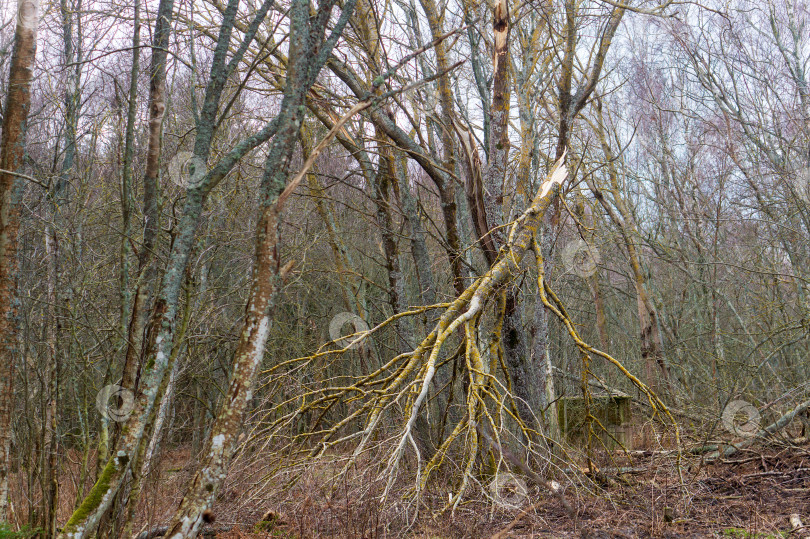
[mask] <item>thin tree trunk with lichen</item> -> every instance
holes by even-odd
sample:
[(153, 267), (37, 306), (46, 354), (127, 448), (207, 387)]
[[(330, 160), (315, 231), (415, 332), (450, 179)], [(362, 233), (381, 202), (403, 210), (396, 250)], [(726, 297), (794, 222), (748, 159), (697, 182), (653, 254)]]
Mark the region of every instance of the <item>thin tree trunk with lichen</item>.
[[(368, 115), (374, 124), (380, 127), (384, 133), (422, 167), (432, 180), (438, 190), (445, 229), (446, 243), (445, 248), (451, 268), (454, 288), (460, 294), (465, 288), (464, 284), (462, 255), (456, 214), (455, 187), (452, 177), (445, 171), (444, 167), (437, 166), (428, 154), (404, 131), (398, 127), (394, 119), (377, 109), (369, 109)], [(350, 89), (358, 99), (366, 99), (368, 91), (351, 67), (332, 56), (326, 64)], [(452, 135), (449, 142), (452, 146)]]
[(194, 537), (226, 474), (242, 425), (243, 414), (251, 398), (257, 372), (263, 358), (269, 328), (271, 312), (283, 276), (278, 255), (279, 221), (284, 202), (290, 194), (287, 175), (295, 143), (299, 139), (306, 97), (322, 67), (353, 12), (357, 0), (350, 0), (344, 4), (341, 14), (330, 35), (326, 36), (326, 25), (334, 3), (327, 0), (317, 7), (317, 16), (310, 17), (307, 0), (294, 0), (290, 12), (290, 51), (284, 96), (278, 117), (278, 132), (273, 140), (265, 163), (261, 186), (262, 207), (258, 225), (252, 284), (240, 338), (234, 355), (229, 387), (218, 412), (199, 465), (179, 507), (172, 518), (165, 536), (174, 539)]
[[(442, 124), (441, 128), (442, 156), (442, 164), (445, 169), (452, 172), (455, 170), (455, 157), (452, 128), (454, 112), (452, 94), (450, 88), (449, 68), (446, 45), (440, 38), (443, 34), (443, 18), (439, 14), (434, 0), (419, 0), (425, 13), (434, 43), (433, 49), (436, 56), (437, 80), (437, 88), (439, 96), (440, 112)], [(433, 178), (439, 191), (446, 230), (448, 253), (452, 270), (454, 287), (457, 293), (463, 292), (464, 288), (461, 246), (456, 212), (457, 208), (455, 198), (455, 186), (451, 179), (445, 180), (443, 175), (441, 180), (437, 182), (435, 177)]]
[(8, 482), (10, 470), (11, 419), (14, 408), (13, 380), (14, 376), (14, 364), (18, 356), (18, 302), (16, 289), (18, 268), (17, 259), (18, 236), (20, 220), (20, 204), (23, 188), (21, 181), (15, 174), (21, 172), (24, 162), (27, 119), (31, 101), (30, 90), (36, 53), (36, 40), (39, 17), (39, 0), (18, 0), (17, 18), (3, 121), (2, 138), (0, 142), (0, 519), (5, 520), (9, 504)]
[[(133, 199), (133, 174), (138, 82), (140, 70), (140, 0), (135, 0), (134, 15), (132, 62), (128, 93), (127, 116), (122, 167), (122, 215), (124, 231), (121, 248), (121, 313), (126, 337), (120, 387), (134, 393), (138, 388), (138, 381), (144, 355), (144, 338), (150, 305), (157, 276), (157, 271), (154, 253), (157, 243), (159, 220), (158, 197), (158, 180), (162, 146), (162, 132), (166, 101), (166, 70), (173, 0), (160, 2), (152, 46), (149, 87), (146, 161), (143, 183), (142, 208), (144, 216), (143, 235), (138, 253), (137, 268), (134, 277), (135, 290), (131, 294), (129, 288), (129, 258), (133, 237), (131, 220)], [(112, 512), (98, 524), (101, 533), (113, 533), (113, 529), (126, 520), (120, 513), (125, 512), (129, 495), (125, 492), (115, 496)], [(116, 422), (107, 441), (109, 450), (117, 446), (124, 426)]]
[[(392, 153), (390, 147), (379, 149), (380, 159), (376, 176), (370, 186), (372, 199), (376, 207), (375, 217), (382, 236), (383, 251), (385, 256), (386, 271), (388, 278), (388, 288), (389, 302), (395, 315), (407, 310), (407, 303), (405, 292), (404, 276), (401, 269), (400, 258), (390, 206), (392, 185), (395, 180), (395, 173)], [(410, 319), (399, 319), (395, 325), (397, 336), (397, 348), (400, 353), (406, 353), (412, 350), (414, 343), (413, 326)], [(378, 133), (379, 140), (383, 140), (383, 133)]]
[[(189, 181), (182, 213), (177, 225), (177, 234), (167, 261), (167, 266), (150, 319), (146, 326), (147, 332), (144, 360), (133, 411), (123, 428), (121, 438), (111, 459), (107, 462), (96, 483), (68, 521), (59, 537), (84, 538), (108, 511), (116, 494), (121, 487), (146, 429), (149, 418), (157, 402), (160, 387), (170, 368), (180, 290), (204, 205), (209, 193), (247, 153), (272, 137), (283, 122), (279, 116), (267, 123), (262, 129), (239, 142), (209, 170), (207, 164), (216, 128), (220, 102), (226, 82), (242, 60), (272, 4), (271, 0), (265, 0), (255, 14), (236, 51), (227, 61), (239, 0), (230, 0), (224, 11), (210, 70), (210, 75), (203, 103), (196, 122), (197, 127), (193, 155), (189, 164)], [(167, 32), (171, 18), (172, 0), (161, 1), (157, 22), (166, 25)], [(325, 62), (325, 55), (322, 51), (309, 60)], [(328, 39), (336, 41), (338, 36), (331, 35)]]
[[(60, 292), (61, 257), (60, 232), (65, 229), (65, 215), (68, 200), (66, 191), (73, 174), (77, 150), (77, 133), (81, 101), (80, 87), (81, 51), (74, 47), (74, 24), (79, 31), (82, 25), (74, 22), (74, 17), (81, 17), (74, 6), (68, 6), (67, 0), (60, 1), (63, 35), (63, 59), (66, 75), (64, 101), (65, 109), (64, 128), (64, 155), (59, 174), (46, 195), (48, 218), (45, 233), (47, 268), (46, 369), (44, 388), (43, 459), (43, 496), (45, 500), (43, 516), (43, 528), (49, 537), (56, 535), (58, 499), (58, 470), (57, 461), (59, 448), (58, 427), (60, 358), (62, 354), (61, 331), (64, 314)], [(80, 45), (82, 37), (80, 33), (75, 37)]]
[[(138, 77), (140, 70), (140, 0), (135, 0), (133, 18), (132, 61), (123, 147), (123, 158), (121, 164), (121, 201), (122, 235), (120, 245), (119, 297), (121, 302), (120, 311), (120, 331), (123, 338), (124, 359), (123, 376), (129, 380), (122, 380), (122, 387), (134, 390), (134, 376), (132, 372), (136, 363), (135, 353), (140, 353), (145, 314), (135, 317), (144, 320), (138, 327), (131, 317), (133, 311), (130, 287), (130, 260), (133, 248), (132, 227), (133, 191), (133, 176), (132, 172), (135, 149), (135, 133), (137, 110)], [(157, 204), (148, 202), (156, 196), (156, 188), (145, 178), (144, 187), (144, 213), (147, 217), (147, 230), (156, 231), (156, 220)], [(144, 238), (144, 243), (139, 262), (138, 274), (143, 275), (146, 279), (136, 279), (136, 298), (143, 293), (140, 287), (148, 287), (153, 280), (143, 274), (141, 261), (150, 260), (143, 255), (149, 256), (153, 248), (148, 232)], [(98, 454), (99, 463), (107, 461), (109, 448), (109, 436), (108, 421), (102, 420)], [(156, 142), (150, 135), (148, 146)], [(142, 312), (144, 300), (140, 299), (135, 302), (140, 303)], [(154, 99), (150, 89), (150, 102)], [(155, 110), (150, 106), (150, 115)], [(147, 155), (153, 153), (147, 149)], [(149, 223), (155, 221), (154, 227)], [(155, 58), (153, 55), (153, 71)], [(116, 429), (114, 437), (119, 433)]]
[(426, 234), (420, 216), (414, 196), (411, 192), (411, 188), (407, 172), (407, 167), (404, 154), (397, 161), (397, 174), (398, 187), (397, 191), (406, 227), (406, 232), (411, 244), (411, 253), (416, 271), (417, 281), (419, 285), (419, 298), (422, 304), (429, 305), (436, 303), (436, 286), (430, 259), (425, 238)]
[[(58, 429), (57, 407), (59, 375), (60, 342), (59, 283), (59, 239), (57, 230), (61, 229), (60, 213), (64, 210), (59, 203), (54, 200), (54, 194), (49, 192), (47, 205), (48, 221), (45, 231), (45, 248), (47, 263), (47, 302), (45, 322), (46, 345), (45, 366), (45, 376), (43, 382), (42, 403), (44, 407), (44, 419), (42, 423), (42, 443), (41, 482), (44, 505), (41, 525), (50, 537), (56, 532), (56, 511), (58, 499), (58, 469), (56, 464), (58, 448), (57, 427)], [(55, 186), (54, 191), (59, 188)]]
[(183, 348), (182, 344), (190, 321), (190, 317), (194, 307), (191, 297), (191, 278), (187, 279), (183, 319), (178, 335), (177, 340), (181, 344), (173, 349), (169, 376), (165, 377), (158, 390), (158, 399), (160, 406), (154, 408), (151, 415), (147, 420), (147, 426), (132, 460), (131, 469), (131, 485), (129, 490), (123, 498), (124, 511), (120, 522), (116, 522), (117, 530), (116, 535), (122, 537), (133, 537), (132, 531), (135, 520), (135, 514), (141, 495), (144, 480), (149, 472), (152, 463), (152, 459), (158, 448), (163, 424), (173, 401), (174, 387), (179, 369), (178, 357)]
[[(168, 45), (168, 34), (160, 30), (161, 50), (153, 50), (151, 72), (149, 102), (149, 133), (147, 145), (147, 173), (144, 178), (143, 193), (143, 210), (145, 223), (134, 281), (135, 286), (134, 295), (131, 289), (131, 260), (134, 244), (132, 219), (134, 200), (133, 171), (138, 100), (137, 96), (140, 67), (140, 0), (135, 0), (133, 17), (132, 56), (121, 162), (121, 205), (122, 233), (120, 245), (120, 270), (119, 275), (120, 321), (124, 352), (120, 386), (129, 391), (136, 391), (137, 375), (140, 368), (144, 329), (148, 315), (147, 309), (156, 278), (156, 271), (153, 254), (155, 246), (158, 226), (157, 187), (157, 164), (160, 153), (163, 111), (165, 107), (165, 69), (166, 53), (162, 48)], [(111, 430), (108, 419), (102, 418), (97, 470), (100, 470), (109, 457), (110, 446), (115, 446), (121, 432), (121, 424), (114, 422)], [(122, 516), (127, 495), (117, 497), (111, 515), (99, 522), (98, 534), (120, 534), (120, 526), (125, 520)]]
[[(565, 24), (562, 35), (564, 41), (563, 56), (557, 82), (557, 99), (558, 127), (555, 159), (561, 159), (566, 155), (574, 122), (592, 95), (601, 76), (605, 59), (626, 8), (620, 5), (613, 8), (608, 19), (603, 28), (590, 65), (586, 66), (584, 80), (574, 92), (574, 81), (575, 63), (578, 41), (578, 3), (574, 0), (565, 0)], [(548, 317), (542, 298), (538, 295), (535, 304), (535, 313), (531, 333), (533, 337), (532, 352), (535, 365), (541, 365), (538, 371), (540, 377), (539, 384), (543, 389), (542, 401), (550, 416), (549, 427), (552, 433), (556, 433), (559, 427), (555, 418), (556, 410), (547, 406), (555, 400), (552, 360), (549, 353), (549, 330)], [(547, 213), (541, 229), (539, 247), (542, 251), (543, 269), (546, 275), (551, 274), (551, 237), (558, 225), (560, 212), (559, 201), (555, 201), (554, 209)]]
[[(143, 183), (143, 204), (144, 222), (143, 237), (138, 256), (138, 266), (135, 278), (135, 290), (131, 307), (125, 306), (129, 311), (129, 323), (121, 386), (131, 391), (136, 391), (143, 353), (144, 337), (153, 290), (157, 276), (154, 257), (158, 231), (158, 180), (162, 146), (162, 127), (166, 104), (166, 66), (173, 0), (162, 0), (159, 7), (154, 36), (150, 69), (150, 80), (147, 154)], [(135, 4), (135, 24), (133, 34), (133, 65), (131, 70), (124, 160), (122, 201), (126, 227), (123, 242), (131, 242), (128, 218), (130, 214), (132, 186), (132, 156), (134, 140), (134, 125), (137, 108), (137, 82), (139, 71), (140, 13), (139, 2)], [(123, 295), (123, 302), (129, 302), (129, 293)], [(111, 445), (117, 441), (119, 431), (117, 429)]]
[[(604, 307), (604, 303), (599, 280), (599, 274), (597, 270), (585, 278), (591, 293), (596, 313), (596, 324), (602, 350), (609, 353), (609, 335), (607, 329), (607, 324)], [(583, 227), (582, 235), (586, 237), (585, 241), (589, 246), (593, 246), (596, 239), (595, 224), (593, 213), (586, 204), (584, 194), (578, 189), (576, 193), (576, 200), (575, 211), (576, 215)]]

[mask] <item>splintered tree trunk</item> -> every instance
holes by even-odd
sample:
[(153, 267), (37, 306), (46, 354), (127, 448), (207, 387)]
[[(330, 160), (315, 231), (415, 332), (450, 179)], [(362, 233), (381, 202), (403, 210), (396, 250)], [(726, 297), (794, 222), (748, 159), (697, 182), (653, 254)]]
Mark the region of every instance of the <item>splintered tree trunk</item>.
[(14, 404), (13, 392), (14, 363), (18, 353), (18, 330), (16, 282), (18, 269), (17, 262), (17, 247), (20, 213), (19, 205), (22, 193), (22, 183), (15, 174), (22, 170), (25, 151), (25, 132), (30, 103), (30, 89), (36, 50), (36, 37), (39, 14), (39, 0), (18, 0), (17, 20), (6, 101), (4, 108), (4, 118), (0, 148), (0, 520), (5, 520), (8, 506), (8, 478), (10, 467), (11, 418)]
[[(490, 118), (491, 132), (490, 137), (489, 160), (484, 179), (484, 200), (488, 222), (491, 228), (499, 227), (504, 221), (502, 207), (510, 147), (509, 134), (510, 96), (510, 79), (509, 36), (510, 32), (509, 5), (507, 0), (500, 0), (493, 5), (493, 36), (494, 40), (492, 98), (490, 109)], [(495, 234), (490, 230), (487, 234)]]
[[(484, 236), (484, 246), (488, 245), (486, 236), (495, 236), (492, 230), (504, 222), (503, 210), (504, 192), (509, 155), (510, 74), (509, 45), (510, 24), (508, 1), (500, 0), (493, 6), (494, 74), (490, 112), (490, 137), (489, 160), (484, 178), (484, 208), (479, 208), (479, 212), (485, 214), (490, 230), (478, 232)], [(517, 402), (518, 412), (525, 423), (531, 426), (535, 414), (539, 411), (538, 390), (534, 385), (538, 378), (532, 369), (530, 353), (520, 307), (517, 288), (511, 287), (507, 290), (502, 332), (504, 358), (509, 371), (510, 380)], [(485, 248), (491, 266), (494, 262), (494, 248)], [(491, 238), (497, 245), (504, 242)]]

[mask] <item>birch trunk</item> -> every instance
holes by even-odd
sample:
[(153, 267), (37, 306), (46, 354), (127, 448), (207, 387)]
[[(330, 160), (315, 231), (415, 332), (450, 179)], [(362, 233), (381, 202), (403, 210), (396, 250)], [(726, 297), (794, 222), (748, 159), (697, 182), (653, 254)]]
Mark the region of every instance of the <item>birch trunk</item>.
[(22, 185), (18, 174), (22, 170), (25, 151), (25, 135), (31, 99), (30, 90), (36, 51), (36, 39), (39, 16), (39, 0), (18, 0), (17, 19), (3, 122), (2, 139), (0, 143), (0, 519), (5, 519), (8, 507), (8, 477), (10, 470), (11, 419), (14, 409), (13, 387), (14, 363), (18, 356), (18, 297), (16, 291), (16, 283), (18, 270), (17, 253)]

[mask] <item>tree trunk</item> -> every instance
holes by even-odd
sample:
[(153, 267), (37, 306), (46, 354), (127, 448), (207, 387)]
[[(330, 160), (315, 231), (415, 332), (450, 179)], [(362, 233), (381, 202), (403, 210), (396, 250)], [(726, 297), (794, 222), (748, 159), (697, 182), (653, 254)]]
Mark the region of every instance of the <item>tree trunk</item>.
[[(443, 166), (450, 171), (455, 171), (455, 157), (452, 128), (453, 122), (453, 103), (450, 88), (449, 68), (445, 42), (439, 38), (443, 34), (442, 19), (439, 15), (434, 0), (421, 0), (421, 4), (425, 13), (434, 43), (434, 51), (436, 56), (437, 80), (442, 126), (442, 132)], [(456, 213), (457, 209), (455, 198), (455, 186), (450, 179), (436, 183), (439, 191), (445, 224), (448, 249), (453, 276), (454, 287), (457, 293), (462, 293), (465, 288), (463, 277), (461, 247)]]
[[(129, 323), (121, 386), (132, 391), (136, 391), (143, 349), (144, 332), (149, 315), (148, 311), (156, 276), (154, 257), (158, 231), (158, 185), (159, 169), (162, 147), (162, 129), (165, 107), (167, 49), (170, 35), (173, 0), (162, 0), (159, 6), (153, 41), (150, 78), (148, 134), (146, 166), (143, 181), (143, 201), (144, 223), (143, 237), (138, 256), (138, 267), (135, 279), (134, 299), (130, 308)], [(133, 64), (130, 74), (129, 99), (124, 160), (122, 201), (124, 205), (125, 235), (123, 241), (128, 243), (130, 230), (128, 220), (131, 194), (132, 160), (135, 116), (137, 109), (137, 81), (139, 72), (140, 12), (140, 1), (136, 0), (133, 39)], [(122, 300), (128, 301), (128, 293)], [(112, 445), (118, 440), (115, 436)]]
[(326, 21), (333, 4), (325, 1), (317, 9), (323, 17), (309, 17), (309, 2), (302, 0), (295, 0), (290, 10), (290, 52), (284, 97), (279, 114), (279, 127), (267, 157), (261, 184), (262, 210), (258, 224), (253, 278), (243, 326), (233, 360), (233, 368), (227, 394), (221, 404), (196, 473), (178, 509), (172, 518), (165, 536), (174, 539), (194, 537), (226, 474), (242, 424), (243, 414), (252, 396), (252, 387), (263, 357), (270, 324), (270, 314), (282, 278), (278, 253), (278, 221), (284, 203), (294, 185), (287, 185), (287, 174), (295, 143), (299, 139), (306, 96), (354, 9), (357, 0), (347, 1), (329, 39), (323, 39), (325, 27), (319, 27), (317, 20)]
[(647, 280), (643, 270), (636, 238), (637, 231), (630, 213), (619, 190), (619, 182), (613, 154), (606, 137), (601, 119), (601, 111), (599, 109), (597, 131), (604, 152), (611, 184), (610, 190), (617, 213), (592, 181), (590, 185), (595, 197), (603, 207), (619, 230), (627, 250), (630, 266), (633, 273), (633, 282), (636, 293), (638, 318), (639, 316), (641, 357), (644, 364), (647, 382), (654, 390), (669, 389), (669, 372), (663, 354), (663, 342), (659, 329), (657, 312), (647, 292)]
[(39, 0), (18, 0), (18, 12), (10, 70), (8, 91), (5, 104), (2, 137), (0, 144), (0, 519), (5, 519), (8, 506), (8, 478), (10, 470), (11, 419), (14, 407), (13, 389), (14, 365), (18, 355), (18, 324), (16, 283), (18, 270), (17, 252), (22, 186), (20, 179), (14, 174), (22, 171), (25, 152), (25, 135), (30, 104), (30, 89), (36, 50), (36, 36), (39, 17)]

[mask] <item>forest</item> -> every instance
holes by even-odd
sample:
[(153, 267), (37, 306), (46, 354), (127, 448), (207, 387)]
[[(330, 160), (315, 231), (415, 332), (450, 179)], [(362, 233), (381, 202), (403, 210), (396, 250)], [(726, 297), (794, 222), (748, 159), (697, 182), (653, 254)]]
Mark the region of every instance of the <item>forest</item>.
[(0, 538), (499, 538), (810, 538), (810, 2), (792, 0), (0, 0)]

